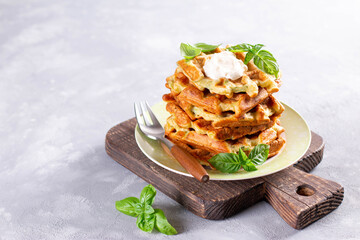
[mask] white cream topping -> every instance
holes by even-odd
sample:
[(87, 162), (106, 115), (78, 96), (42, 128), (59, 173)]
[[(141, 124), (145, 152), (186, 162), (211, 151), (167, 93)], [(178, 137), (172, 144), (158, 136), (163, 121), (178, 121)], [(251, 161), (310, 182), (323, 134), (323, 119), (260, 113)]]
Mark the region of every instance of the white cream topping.
[(212, 79), (217, 80), (221, 78), (225, 78), (233, 80), (239, 79), (244, 73), (247, 67), (241, 60), (237, 59), (233, 53), (228, 51), (222, 51), (224, 52), (216, 53), (210, 55), (210, 59), (207, 59), (205, 63), (203, 68), (206, 76)]

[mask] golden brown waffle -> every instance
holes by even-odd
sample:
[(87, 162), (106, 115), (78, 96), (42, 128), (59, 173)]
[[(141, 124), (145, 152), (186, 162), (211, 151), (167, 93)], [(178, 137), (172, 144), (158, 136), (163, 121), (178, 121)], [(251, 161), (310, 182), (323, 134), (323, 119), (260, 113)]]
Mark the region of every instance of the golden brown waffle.
[[(171, 141), (188, 151), (191, 154), (197, 159), (199, 160), (199, 161), (202, 165), (211, 166), (208, 161), (208, 160), (216, 154), (203, 149), (200, 149), (192, 146), (188, 144), (182, 142), (175, 139), (171, 139)], [(279, 153), (284, 146), (286, 142), (285, 139), (285, 133), (281, 133), (278, 139), (275, 140), (270, 143), (270, 146), (268, 158), (272, 157)], [(250, 152), (246, 152), (247, 155)]]
[[(225, 112), (220, 115), (214, 114), (209, 112), (204, 109), (197, 107), (184, 101), (177, 101), (170, 95), (164, 95), (163, 99), (168, 102), (167, 106), (167, 110), (170, 114), (175, 115), (176, 118), (185, 118), (186, 115), (192, 120), (201, 119), (205, 119), (206, 121), (210, 121), (213, 127), (234, 127), (251, 126), (255, 126), (264, 124), (268, 124), (281, 114), (284, 110), (284, 108), (280, 102), (279, 102), (271, 95), (261, 103), (242, 116), (238, 117), (232, 112)], [(178, 107), (178, 109), (182, 109), (186, 114), (176, 110), (176, 104)]]
[(176, 118), (172, 115), (167, 121), (173, 126), (175, 127), (177, 131), (187, 131), (194, 130), (200, 134), (205, 134), (214, 139), (219, 140), (235, 140), (244, 136), (253, 134), (271, 127), (275, 124), (276, 120), (268, 123), (255, 126), (247, 126), (235, 127), (231, 128), (229, 127), (215, 128), (210, 124), (212, 123), (203, 119), (199, 119), (194, 121), (190, 121), (189, 127), (182, 127), (176, 122)]
[[(274, 76), (267, 74), (263, 72), (254, 65), (252, 61), (247, 65), (247, 70), (244, 75), (240, 78), (236, 80), (231, 80), (223, 78), (218, 80), (215, 80), (205, 76), (204, 72), (203, 67), (207, 59), (212, 57), (211, 55), (207, 55), (203, 53), (191, 60), (187, 60), (183, 59), (177, 62), (179, 68), (194, 86), (195, 86), (201, 91), (207, 89), (212, 93), (214, 93), (227, 96), (228, 98), (232, 97), (234, 93), (245, 92), (251, 97), (257, 96), (259, 87), (265, 88), (269, 93), (273, 93), (279, 91), (279, 85), (276, 78)], [(236, 53), (235, 56), (243, 61), (244, 61), (244, 53)], [(218, 48), (216, 52), (226, 51), (224, 49)]]
[(274, 117), (271, 121), (267, 123), (254, 126), (227, 127), (212, 127), (211, 121), (207, 121), (203, 119), (197, 119), (193, 121), (187, 115), (176, 103), (172, 102), (167, 104), (167, 110), (172, 114), (167, 120), (171, 125), (175, 127), (177, 131), (188, 131), (191, 129), (195, 130), (198, 134), (205, 134), (212, 138), (219, 140), (226, 140), (230, 139), (232, 140), (264, 130), (271, 127), (275, 124), (277, 117)]
[(195, 156), (199, 157), (203, 160), (207, 160), (212, 156), (219, 153), (230, 153), (228, 152), (238, 153), (240, 148), (244, 147), (247, 154), (258, 144), (270, 144), (269, 157), (276, 155), (285, 144), (284, 128), (278, 125), (279, 121), (272, 127), (260, 132), (257, 134), (245, 136), (236, 140), (230, 140), (224, 141), (216, 140), (204, 134), (200, 134), (193, 130), (187, 131), (178, 130), (168, 122), (165, 126), (165, 134), (168, 139), (183, 147)]
[(270, 95), (265, 89), (260, 87), (257, 96), (251, 98), (247, 94), (241, 93), (235, 93), (230, 99), (225, 96), (217, 94), (213, 94), (206, 90), (201, 91), (189, 82), (188, 78), (184, 74), (177, 69), (174, 74), (167, 78), (167, 82), (166, 87), (170, 89), (173, 96), (177, 101), (189, 103), (200, 108), (202, 108), (210, 112), (218, 115), (224, 112), (231, 111), (235, 113), (235, 117), (239, 117), (260, 103)]
[(172, 142), (177, 145), (183, 148), (195, 157), (200, 163), (201, 164), (206, 166), (210, 166), (209, 162), (206, 160), (208, 160), (216, 154), (212, 153), (211, 153), (203, 149), (196, 148), (192, 146), (182, 142), (175, 139), (171, 139)]

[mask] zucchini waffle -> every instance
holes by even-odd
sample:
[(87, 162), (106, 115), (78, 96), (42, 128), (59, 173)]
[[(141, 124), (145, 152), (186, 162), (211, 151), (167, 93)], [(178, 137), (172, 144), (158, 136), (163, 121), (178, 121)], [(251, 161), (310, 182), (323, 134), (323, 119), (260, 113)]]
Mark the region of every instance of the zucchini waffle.
[[(175, 73), (167, 78), (165, 85), (171, 92), (164, 95), (163, 100), (167, 102), (166, 109), (171, 115), (167, 120), (165, 127), (165, 136), (171, 141), (184, 148), (199, 160), (203, 165), (209, 165), (207, 160), (219, 153), (237, 153), (241, 147), (248, 154), (257, 144), (266, 144), (270, 145), (269, 157), (276, 155), (285, 144), (285, 133), (279, 119), (284, 109), (282, 105), (272, 94), (278, 91), (282, 80), (263, 72), (250, 61), (245, 67), (244, 75), (234, 80), (223, 78), (215, 80), (205, 75), (204, 66), (207, 60), (211, 58), (211, 54), (226, 51), (222, 48), (218, 48), (208, 54), (202, 53), (190, 60), (178, 60)], [(244, 62), (245, 52), (234, 53), (235, 58)]]
[[(183, 59), (177, 62), (179, 70), (188, 78), (190, 82), (200, 90), (208, 89), (211, 93), (215, 93), (229, 97), (232, 97), (234, 93), (244, 92), (251, 97), (255, 97), (258, 93), (258, 88), (261, 87), (265, 88), (269, 93), (273, 93), (279, 91), (279, 79), (277, 79), (273, 76), (265, 73), (255, 66), (251, 60), (247, 65), (247, 70), (243, 76), (236, 80), (232, 80), (223, 78), (216, 80), (207, 77), (204, 72), (204, 63), (212, 56), (209, 54), (202, 53), (191, 60), (187, 60)], [(234, 54), (237, 59), (244, 61), (245, 55), (243, 52), (235, 53)], [(219, 53), (226, 50), (222, 48), (217, 48), (214, 53)]]

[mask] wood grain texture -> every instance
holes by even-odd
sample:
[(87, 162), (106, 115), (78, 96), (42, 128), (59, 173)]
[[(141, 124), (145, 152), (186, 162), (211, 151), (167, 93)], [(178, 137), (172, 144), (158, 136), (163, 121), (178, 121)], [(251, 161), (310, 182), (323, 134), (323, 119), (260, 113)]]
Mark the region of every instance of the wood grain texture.
[(317, 166), (321, 161), (323, 157), (324, 149), (324, 142), (321, 136), (313, 132), (312, 133), (312, 140), (311, 145), (310, 145), (308, 150), (300, 160), (296, 163), (293, 166), (303, 171), (308, 172), (309, 172)]
[(278, 173), (264, 177), (265, 183), (265, 198), (289, 225), (297, 229), (301, 229), (331, 212), (339, 206), (343, 198), (343, 188), (338, 184), (332, 181), (326, 180), (321, 178), (304, 172), (293, 167), (290, 167)]
[[(301, 229), (324, 216), (339, 206), (343, 198), (343, 188), (338, 184), (307, 173), (321, 162), (324, 148), (323, 139), (318, 135), (312, 132), (312, 143), (304, 157), (291, 167), (278, 173), (261, 178), (232, 181), (212, 181), (201, 183), (193, 178), (171, 172), (159, 166), (147, 158), (138, 147), (135, 140), (134, 131), (136, 123), (135, 119), (130, 119), (110, 129), (106, 136), (105, 144), (107, 153), (116, 161), (140, 177), (171, 198), (183, 205), (186, 209), (203, 218), (210, 219), (222, 219), (227, 218), (256, 203), (263, 200), (268, 201), (285, 221), (294, 228)], [(297, 193), (312, 191), (315, 189), (313, 196), (302, 196)], [(304, 187), (299, 190), (300, 185)]]

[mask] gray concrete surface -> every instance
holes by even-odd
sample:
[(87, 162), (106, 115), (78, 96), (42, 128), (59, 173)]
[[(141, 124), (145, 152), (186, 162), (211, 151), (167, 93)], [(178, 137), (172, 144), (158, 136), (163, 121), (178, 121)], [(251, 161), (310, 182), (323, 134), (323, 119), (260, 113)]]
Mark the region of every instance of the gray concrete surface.
[(277, 59), (283, 72), (283, 86), (276, 96), (299, 111), (314, 131), (322, 135), (326, 143), (325, 159), (312, 173), (340, 183), (345, 187), (345, 198), (342, 205), (334, 212), (303, 230), (299, 231), (290, 228), (266, 202), (260, 203), (231, 218), (221, 221), (204, 220), (187, 211), (183, 207), (160, 192), (156, 197), (155, 206), (163, 209), (169, 220), (180, 233), (172, 239), (360, 239), (360, 181), (359, 170), (360, 70), (359, 3), (355, 1), (174, 1), (90, 1), (0, 0), (0, 239), (164, 239), (169, 237), (158, 233), (148, 234), (137, 229), (135, 219), (119, 213), (114, 207), (115, 201), (133, 195), (137, 196), (146, 183), (108, 157), (104, 150), (104, 138), (108, 128), (133, 116), (132, 102), (147, 99), (155, 104), (167, 90), (164, 86), (165, 78), (174, 72), (176, 60), (180, 59), (179, 46), (181, 42), (236, 43), (264, 43)]

